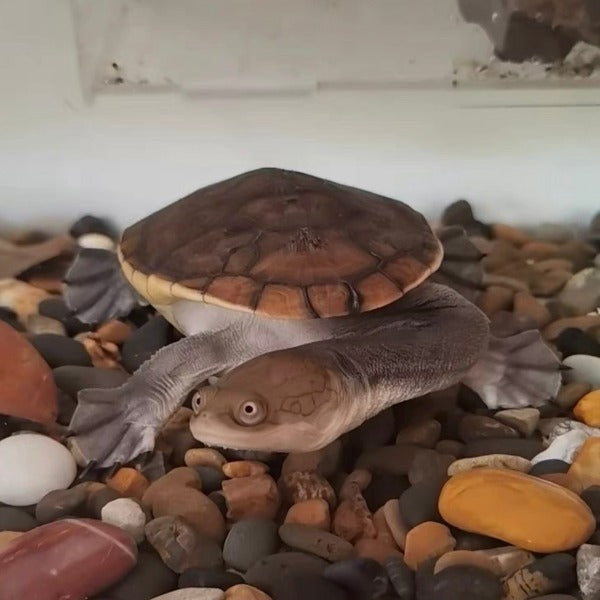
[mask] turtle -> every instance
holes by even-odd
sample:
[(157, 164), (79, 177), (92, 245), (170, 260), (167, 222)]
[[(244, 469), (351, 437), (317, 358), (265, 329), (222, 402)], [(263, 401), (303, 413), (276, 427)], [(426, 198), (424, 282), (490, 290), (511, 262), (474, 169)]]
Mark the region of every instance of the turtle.
[(190, 432), (198, 441), (214, 447), (280, 453), (318, 450), (395, 404), (461, 383), (478, 393), (488, 407), (536, 406), (557, 393), (560, 382), (559, 360), (534, 328), (499, 337), (492, 334), (489, 318), (471, 301), (481, 286), (481, 254), (459, 226), (434, 230), (422, 213), (399, 200), (301, 172), (271, 167), (252, 170), (204, 187), (156, 211), (123, 230), (117, 252), (82, 249), (65, 277), (65, 298), (77, 317), (93, 321), (125, 313), (139, 302), (149, 303), (181, 334), (181, 338), (157, 351), (118, 388), (80, 390), (67, 441), (79, 464), (104, 468), (127, 463), (154, 450), (155, 438), (168, 419), (186, 400), (191, 402)]

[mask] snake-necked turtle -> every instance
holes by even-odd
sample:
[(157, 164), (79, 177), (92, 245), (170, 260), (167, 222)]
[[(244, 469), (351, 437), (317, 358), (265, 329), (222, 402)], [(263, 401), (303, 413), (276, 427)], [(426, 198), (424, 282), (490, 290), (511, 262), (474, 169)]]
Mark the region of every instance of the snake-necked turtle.
[[(193, 392), (191, 430), (195, 438), (211, 446), (283, 452), (316, 450), (390, 406), (463, 381), (478, 392), (489, 406), (521, 406), (540, 403), (556, 392), (560, 380), (558, 360), (534, 329), (500, 339), (490, 335), (489, 321), (479, 309), (453, 287), (469, 283), (456, 279), (456, 272), (478, 274), (480, 254), (460, 230), (444, 230), (437, 237), (423, 216), (402, 202), (297, 172), (275, 169), (260, 169), (205, 187), (132, 225), (122, 235), (117, 258), (106, 251), (83, 251), (67, 275), (67, 302), (85, 308), (77, 314), (90, 320), (127, 312), (135, 302), (134, 288), (186, 337), (159, 350), (119, 388), (82, 390), (70, 426), (70, 443), (82, 465), (94, 461), (100, 468), (126, 462), (153, 449), (156, 434), (169, 417)], [(435, 283), (442, 277), (454, 282), (452, 287)]]

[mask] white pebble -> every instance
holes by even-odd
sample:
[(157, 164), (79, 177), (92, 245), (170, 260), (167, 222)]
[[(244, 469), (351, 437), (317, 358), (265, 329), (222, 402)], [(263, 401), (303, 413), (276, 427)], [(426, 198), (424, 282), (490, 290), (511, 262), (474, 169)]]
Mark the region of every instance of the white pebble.
[(548, 448), (534, 457), (531, 461), (532, 465), (547, 460), (561, 460), (568, 463), (572, 463), (576, 455), (588, 437), (586, 432), (579, 430), (573, 430), (559, 436), (552, 442)]
[(144, 539), (144, 529), (146, 522), (146, 516), (139, 504), (130, 498), (119, 498), (107, 503), (101, 510), (101, 520), (105, 522), (120, 528), (126, 531), (135, 539), (136, 543), (141, 543)]
[(76, 463), (71, 454), (63, 445), (47, 436), (41, 434), (28, 432), (6, 438), (0, 441), (0, 502), (15, 506), (25, 506), (35, 504), (51, 491), (68, 488), (75, 478), (77, 471)]
[(81, 236), (77, 239), (78, 245), (83, 248), (101, 249), (115, 251), (115, 243), (111, 238), (105, 235), (96, 233), (89, 233)]
[(226, 594), (221, 590), (217, 588), (184, 588), (174, 591), (153, 598), (150, 600), (223, 600)]
[(553, 442), (556, 438), (574, 430), (583, 431), (587, 437), (600, 437), (600, 428), (592, 427), (578, 421), (566, 419), (556, 425), (547, 438), (549, 444)]
[(580, 354), (570, 356), (563, 360), (563, 364), (571, 369), (564, 372), (564, 379), (566, 383), (577, 382), (589, 383), (594, 390), (600, 388), (600, 357)]

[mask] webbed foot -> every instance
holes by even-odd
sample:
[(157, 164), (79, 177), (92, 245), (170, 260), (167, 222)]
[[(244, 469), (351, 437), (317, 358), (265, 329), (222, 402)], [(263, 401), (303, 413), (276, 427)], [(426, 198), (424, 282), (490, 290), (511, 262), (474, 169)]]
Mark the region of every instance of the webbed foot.
[(496, 337), (491, 334), (488, 350), (461, 381), (466, 385), (478, 393), (488, 408), (513, 408), (542, 405), (557, 394), (561, 384), (560, 360), (545, 342), (537, 330), (529, 329), (506, 337)]

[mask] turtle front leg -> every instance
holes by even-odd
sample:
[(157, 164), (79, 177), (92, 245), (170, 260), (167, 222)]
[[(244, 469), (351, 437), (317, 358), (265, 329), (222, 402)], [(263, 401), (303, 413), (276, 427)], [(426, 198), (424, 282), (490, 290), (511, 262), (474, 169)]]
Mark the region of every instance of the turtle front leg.
[(164, 424), (172, 414), (185, 400), (189, 392), (211, 376), (249, 358), (232, 338), (234, 333), (226, 329), (212, 333), (190, 336), (161, 349), (148, 360), (120, 387), (109, 389), (84, 389), (78, 393), (78, 405), (70, 422), (69, 430), (73, 435), (66, 440), (81, 467), (93, 462), (100, 468), (109, 467), (116, 463), (124, 464), (142, 454), (153, 450), (156, 436)]

